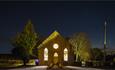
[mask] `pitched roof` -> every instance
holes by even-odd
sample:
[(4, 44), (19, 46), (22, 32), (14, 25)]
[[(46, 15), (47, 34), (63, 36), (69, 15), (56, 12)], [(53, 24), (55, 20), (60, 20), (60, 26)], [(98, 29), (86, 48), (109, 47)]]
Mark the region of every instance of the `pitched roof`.
[(60, 35), (58, 31), (55, 30), (52, 34), (41, 43), (38, 48), (40, 48), (40, 47), (48, 42), (53, 39)]

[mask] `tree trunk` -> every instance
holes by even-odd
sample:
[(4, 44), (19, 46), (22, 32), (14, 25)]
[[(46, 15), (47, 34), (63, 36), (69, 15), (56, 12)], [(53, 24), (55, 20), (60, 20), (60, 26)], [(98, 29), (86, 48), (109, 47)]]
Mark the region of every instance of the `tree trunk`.
[(26, 66), (26, 60), (24, 58), (23, 63), (23, 65)]
[(74, 61), (79, 62), (80, 61), (80, 57), (77, 52), (76, 56), (76, 60)]
[(77, 63), (77, 53), (76, 56), (76, 60), (75, 60)]

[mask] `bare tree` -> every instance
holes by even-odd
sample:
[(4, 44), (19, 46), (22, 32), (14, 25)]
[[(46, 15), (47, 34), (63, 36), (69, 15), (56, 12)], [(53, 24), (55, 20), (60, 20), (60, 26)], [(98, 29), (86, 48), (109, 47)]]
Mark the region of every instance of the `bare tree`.
[(91, 44), (87, 35), (86, 34), (86, 33), (81, 32), (77, 34), (74, 34), (74, 35), (70, 37), (69, 41), (73, 47), (74, 53), (76, 56), (76, 61), (89, 61), (90, 60), (92, 56), (91, 51)]

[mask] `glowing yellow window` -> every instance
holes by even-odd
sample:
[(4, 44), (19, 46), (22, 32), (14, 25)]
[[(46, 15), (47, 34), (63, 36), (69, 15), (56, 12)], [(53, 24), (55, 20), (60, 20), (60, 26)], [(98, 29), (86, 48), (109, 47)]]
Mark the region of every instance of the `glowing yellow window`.
[(48, 49), (46, 47), (44, 50), (44, 61), (48, 61)]
[(64, 50), (64, 61), (68, 61), (68, 51), (66, 47)]
[(54, 45), (53, 43), (53, 48), (56, 49), (58, 49), (59, 46), (56, 42)]
[(58, 57), (58, 53), (55, 52), (54, 55), (54, 57)]

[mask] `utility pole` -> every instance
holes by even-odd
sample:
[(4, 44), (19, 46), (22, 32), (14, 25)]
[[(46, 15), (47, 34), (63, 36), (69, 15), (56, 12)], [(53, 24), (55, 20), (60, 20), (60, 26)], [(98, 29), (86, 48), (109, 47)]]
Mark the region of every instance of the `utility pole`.
[(106, 38), (107, 34), (106, 29), (107, 24), (105, 20), (104, 29), (104, 63), (106, 60), (106, 46), (107, 42), (106, 44), (107, 40), (107, 36)]

